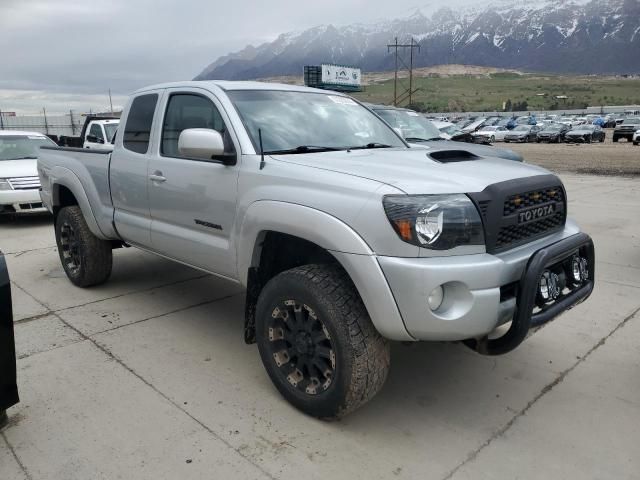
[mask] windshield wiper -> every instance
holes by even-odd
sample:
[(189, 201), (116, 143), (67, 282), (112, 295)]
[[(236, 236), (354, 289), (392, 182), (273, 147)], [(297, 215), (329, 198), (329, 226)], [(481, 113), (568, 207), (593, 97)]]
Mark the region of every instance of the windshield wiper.
[(386, 144), (373, 142), (365, 145), (359, 146), (350, 147), (346, 150), (372, 149), (379, 148), (390, 148), (393, 146)]
[(306, 145), (302, 145), (294, 148), (289, 149), (275, 150), (263, 152), (268, 155), (275, 154), (296, 154), (313, 153), (344, 150), (344, 148), (321, 146)]
[(32, 159), (36, 159), (39, 157), (35, 156), (22, 156), (24, 157), (20, 157), (5, 159), (6, 160), (15, 160)]
[(435, 141), (444, 140), (443, 138), (439, 137), (424, 138), (418, 137), (407, 137), (404, 139), (408, 142), (418, 142)]

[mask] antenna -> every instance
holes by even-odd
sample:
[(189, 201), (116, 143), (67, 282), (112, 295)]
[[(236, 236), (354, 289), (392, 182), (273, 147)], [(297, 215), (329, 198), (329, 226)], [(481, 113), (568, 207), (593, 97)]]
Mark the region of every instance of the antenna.
[(264, 168), (265, 164), (264, 150), (263, 147), (262, 136), (261, 129), (258, 130), (259, 138), (259, 143), (261, 158), (260, 165), (259, 169), (261, 170)]

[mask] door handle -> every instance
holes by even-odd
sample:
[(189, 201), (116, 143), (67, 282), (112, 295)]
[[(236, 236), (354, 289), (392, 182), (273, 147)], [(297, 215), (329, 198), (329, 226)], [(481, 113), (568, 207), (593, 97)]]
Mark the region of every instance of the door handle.
[(149, 174), (149, 179), (154, 182), (158, 182), (161, 183), (166, 181), (166, 179), (162, 174), (162, 172), (158, 171), (157, 171), (150, 175)]

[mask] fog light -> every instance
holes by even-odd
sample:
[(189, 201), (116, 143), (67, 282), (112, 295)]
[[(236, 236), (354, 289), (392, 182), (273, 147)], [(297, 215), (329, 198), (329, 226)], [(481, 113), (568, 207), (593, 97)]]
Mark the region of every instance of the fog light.
[(558, 298), (561, 292), (560, 279), (558, 275), (552, 271), (546, 270), (542, 275), (539, 282), (538, 290), (539, 306), (554, 300)]
[(428, 301), (429, 306), (432, 311), (437, 310), (441, 305), (443, 301), (444, 293), (442, 286), (438, 286), (429, 294)]
[(589, 277), (588, 263), (586, 259), (582, 257), (578, 256), (574, 256), (572, 262), (572, 272), (573, 280), (577, 283), (581, 283), (587, 281)]

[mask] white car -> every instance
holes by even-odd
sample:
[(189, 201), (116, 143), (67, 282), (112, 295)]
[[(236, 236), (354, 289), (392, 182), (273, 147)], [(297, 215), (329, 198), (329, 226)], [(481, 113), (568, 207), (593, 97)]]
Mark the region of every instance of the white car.
[(0, 134), (0, 214), (35, 213), (48, 211), (43, 206), (39, 193), (40, 182), (37, 170), (37, 158), (40, 146), (57, 146), (52, 140), (40, 133), (33, 132), (2, 130)]
[(489, 143), (493, 143), (497, 141), (504, 141), (504, 138), (508, 131), (505, 127), (499, 126), (487, 126), (476, 132), (473, 135), (476, 141), (485, 141)]
[(633, 138), (633, 144), (634, 146), (638, 146), (640, 143), (640, 130), (638, 130), (634, 133)]

